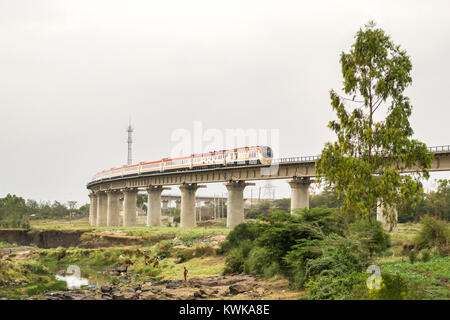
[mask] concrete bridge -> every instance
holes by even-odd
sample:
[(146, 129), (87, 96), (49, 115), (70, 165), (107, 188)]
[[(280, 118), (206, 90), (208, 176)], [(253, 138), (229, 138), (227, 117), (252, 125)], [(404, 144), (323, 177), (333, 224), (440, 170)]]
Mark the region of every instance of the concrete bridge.
[[(87, 188), (91, 190), (90, 196), (90, 224), (100, 226), (120, 226), (119, 213), (119, 197), (124, 196), (123, 207), (124, 212), (123, 226), (132, 226), (136, 224), (136, 197), (139, 190), (145, 190), (148, 194), (147, 226), (159, 226), (161, 222), (161, 193), (171, 186), (178, 186), (181, 192), (181, 208), (180, 227), (196, 227), (195, 207), (196, 199), (195, 193), (200, 188), (205, 188), (205, 183), (225, 183), (228, 192), (227, 207), (227, 227), (231, 228), (244, 221), (244, 203), (243, 192), (246, 186), (255, 185), (246, 181), (274, 179), (287, 179), (291, 189), (291, 210), (309, 208), (309, 187), (315, 174), (315, 163), (319, 156), (309, 156), (274, 159), (272, 166), (262, 165), (251, 165), (171, 172), (162, 172), (105, 179), (88, 183)], [(428, 148), (435, 156), (430, 171), (450, 171), (450, 145)], [(406, 172), (411, 172), (416, 169), (412, 168)]]

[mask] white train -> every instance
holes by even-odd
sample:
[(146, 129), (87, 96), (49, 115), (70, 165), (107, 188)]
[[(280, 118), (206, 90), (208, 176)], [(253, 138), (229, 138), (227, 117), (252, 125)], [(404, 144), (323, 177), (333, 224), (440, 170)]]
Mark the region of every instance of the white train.
[(136, 164), (128, 165), (118, 168), (114, 168), (97, 173), (93, 178), (93, 181), (103, 180), (112, 178), (130, 176), (148, 174), (159, 172), (182, 171), (186, 170), (201, 169), (229, 166), (256, 164), (271, 165), (273, 156), (271, 147), (265, 146), (254, 146), (227, 150), (217, 151), (201, 154), (194, 154), (189, 156), (176, 158), (165, 158), (157, 161), (147, 162), (143, 162)]

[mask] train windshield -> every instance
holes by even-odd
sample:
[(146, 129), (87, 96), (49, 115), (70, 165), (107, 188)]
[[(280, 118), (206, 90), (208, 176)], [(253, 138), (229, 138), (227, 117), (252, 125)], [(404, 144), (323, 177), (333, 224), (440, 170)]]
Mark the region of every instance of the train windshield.
[(272, 157), (272, 151), (270, 147), (264, 146), (262, 147), (263, 151), (263, 155), (266, 157)]

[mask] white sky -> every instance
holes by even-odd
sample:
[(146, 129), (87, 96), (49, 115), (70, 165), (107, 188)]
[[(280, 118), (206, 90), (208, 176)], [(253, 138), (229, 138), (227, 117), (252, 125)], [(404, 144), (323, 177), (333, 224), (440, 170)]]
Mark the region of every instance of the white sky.
[[(127, 150), (125, 129), (131, 116), (134, 129), (133, 160), (156, 160), (169, 155), (174, 145), (170, 135), (179, 128), (193, 130), (193, 121), (201, 120), (204, 129), (253, 128), (280, 129), (280, 156), (296, 156), (318, 154), (326, 141), (334, 139), (326, 124), (333, 116), (328, 91), (342, 87), (339, 59), (341, 51), (348, 51), (358, 29), (372, 19), (409, 53), (413, 64), (413, 84), (407, 91), (414, 107), (411, 121), (416, 137), (431, 146), (450, 144), (449, 126), (450, 6), (448, 1), (223, 1), (122, 1), (100, 0), (81, 1), (0, 0), (0, 197), (10, 193), (39, 200), (88, 202), (86, 184), (95, 172), (126, 163)], [(271, 182), (277, 186), (276, 197), (289, 196), (289, 185), (281, 180)], [(219, 184), (197, 191), (202, 195), (226, 192), (225, 186)], [(450, 178), (449, 172), (432, 176)], [(246, 197), (250, 196), (251, 188), (246, 188)], [(253, 197), (259, 191), (253, 187)], [(179, 193), (176, 187), (170, 193)]]

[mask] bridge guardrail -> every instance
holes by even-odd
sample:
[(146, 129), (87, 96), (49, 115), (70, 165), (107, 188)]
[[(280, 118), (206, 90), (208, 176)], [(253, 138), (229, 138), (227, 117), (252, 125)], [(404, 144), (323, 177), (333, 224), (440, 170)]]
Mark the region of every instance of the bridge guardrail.
[(428, 148), (430, 152), (438, 153), (439, 152), (450, 152), (450, 145), (444, 145), (442, 146), (436, 146), (430, 147)]
[[(297, 162), (310, 162), (318, 160), (320, 156), (318, 155), (316, 156), (310, 156), (296, 157), (292, 157), (273, 159), (272, 162), (274, 164), (290, 163)], [(450, 152), (450, 145), (441, 145), (443, 146), (438, 146), (428, 147), (428, 150), (433, 153), (435, 153)]]

